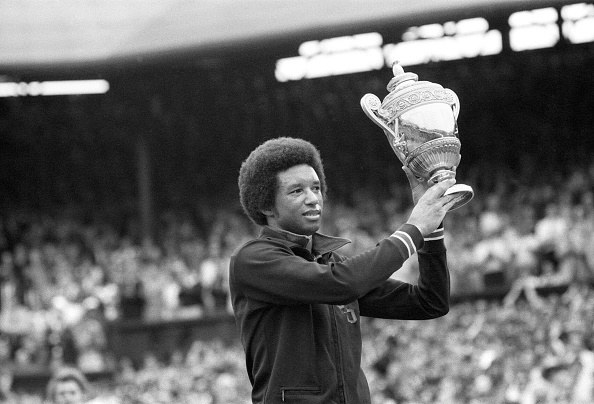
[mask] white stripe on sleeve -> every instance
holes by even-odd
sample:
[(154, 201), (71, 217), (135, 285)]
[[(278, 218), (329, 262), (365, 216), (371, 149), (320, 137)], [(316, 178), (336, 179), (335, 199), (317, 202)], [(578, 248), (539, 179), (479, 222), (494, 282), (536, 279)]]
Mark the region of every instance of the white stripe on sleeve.
[(411, 237), (408, 233), (401, 231), (397, 231), (391, 236), (393, 236), (402, 242), (405, 246), (408, 252), (409, 257), (414, 254), (416, 253), (416, 247)]

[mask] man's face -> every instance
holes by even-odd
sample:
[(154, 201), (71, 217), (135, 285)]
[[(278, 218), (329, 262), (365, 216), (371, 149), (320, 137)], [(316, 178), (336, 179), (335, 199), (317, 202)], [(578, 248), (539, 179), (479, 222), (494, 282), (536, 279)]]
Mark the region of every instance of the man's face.
[(73, 380), (68, 380), (64, 381), (61, 381), (56, 384), (55, 391), (55, 404), (80, 404), (84, 402), (84, 395), (81, 388), (79, 384)]
[(316, 232), (320, 227), (323, 204), (323, 199), (320, 182), (317, 174), (311, 166), (302, 164), (290, 168), (277, 174), (278, 186), (274, 209), (262, 211), (268, 217), (268, 225), (302, 235), (310, 235)]

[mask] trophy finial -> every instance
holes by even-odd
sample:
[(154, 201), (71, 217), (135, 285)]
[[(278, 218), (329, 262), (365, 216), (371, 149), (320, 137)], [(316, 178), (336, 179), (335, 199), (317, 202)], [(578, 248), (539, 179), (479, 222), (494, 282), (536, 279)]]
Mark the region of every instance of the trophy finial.
[(397, 76), (404, 73), (404, 70), (400, 65), (398, 61), (395, 61), (392, 67), (393, 75), (396, 76)]

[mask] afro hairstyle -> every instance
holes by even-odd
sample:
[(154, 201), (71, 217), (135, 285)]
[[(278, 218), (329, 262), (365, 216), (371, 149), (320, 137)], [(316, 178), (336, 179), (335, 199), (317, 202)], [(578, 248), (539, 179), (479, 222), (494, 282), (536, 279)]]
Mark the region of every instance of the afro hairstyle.
[(241, 166), (238, 181), (240, 200), (243, 210), (254, 223), (260, 225), (267, 225), (267, 219), (261, 210), (268, 209), (274, 206), (277, 188), (277, 174), (297, 165), (306, 164), (312, 167), (319, 177), (322, 195), (326, 194), (326, 183), (322, 160), (319, 152), (314, 145), (307, 141), (302, 139), (287, 137), (279, 137), (265, 142), (253, 150)]

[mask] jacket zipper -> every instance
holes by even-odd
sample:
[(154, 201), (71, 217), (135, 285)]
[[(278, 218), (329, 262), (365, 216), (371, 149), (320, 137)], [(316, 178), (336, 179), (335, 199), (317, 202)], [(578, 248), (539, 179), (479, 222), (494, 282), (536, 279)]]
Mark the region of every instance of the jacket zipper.
[(286, 401), (286, 392), (296, 392), (313, 393), (317, 393), (321, 392), (320, 388), (316, 387), (282, 387), (281, 390), (281, 401), (284, 402)]
[(343, 364), (340, 342), (338, 336), (338, 329), (335, 310), (333, 305), (328, 305), (331, 312), (333, 323), (333, 331), (334, 335), (335, 347), (337, 358), (338, 364), (337, 369), (338, 373), (339, 387), (341, 395), (342, 403), (346, 403), (345, 383), (344, 379)]

